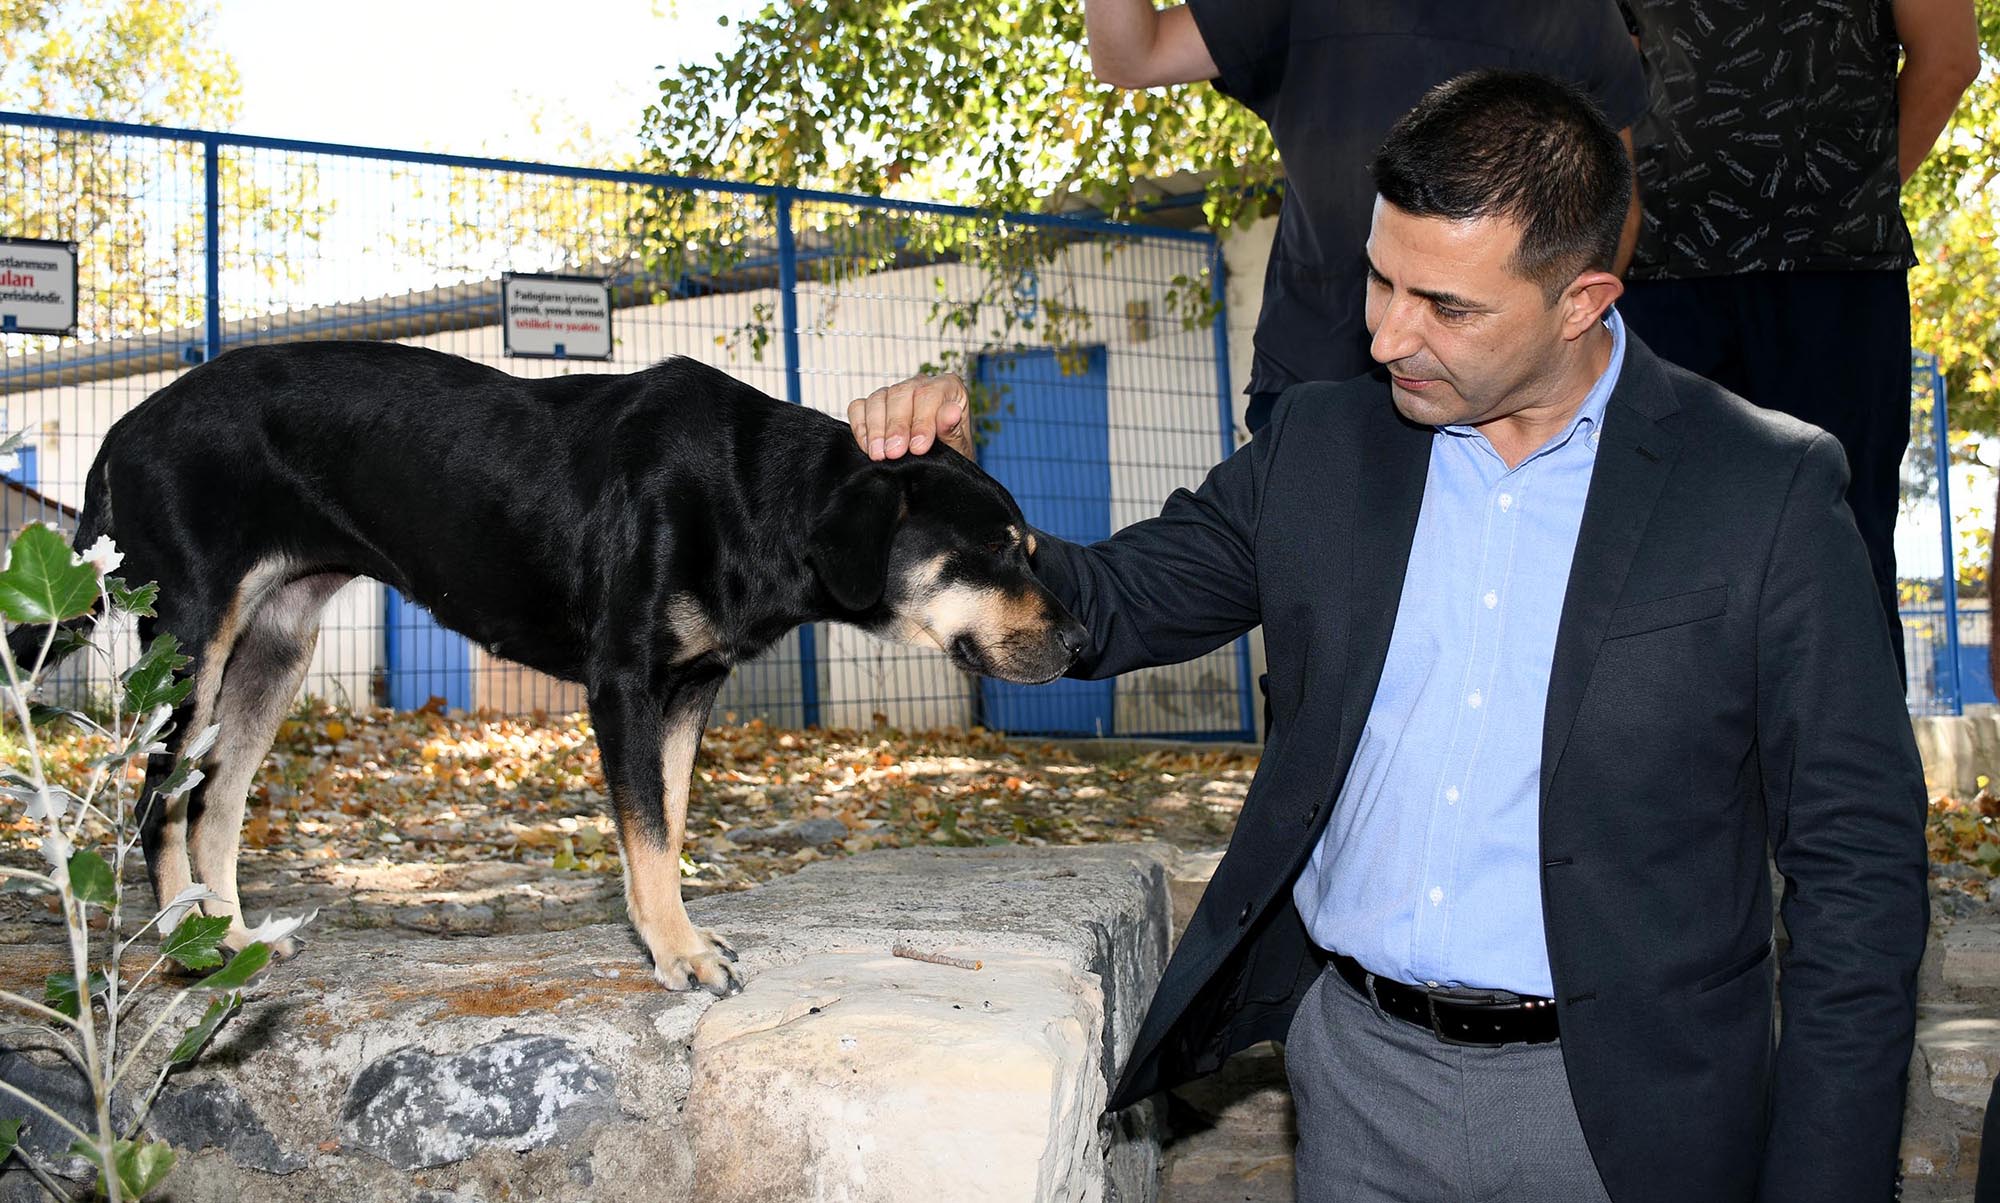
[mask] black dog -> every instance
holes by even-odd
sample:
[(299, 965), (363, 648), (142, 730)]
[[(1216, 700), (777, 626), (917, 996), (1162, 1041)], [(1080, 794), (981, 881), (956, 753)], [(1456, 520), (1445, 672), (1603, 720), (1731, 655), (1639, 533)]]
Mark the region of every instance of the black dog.
[(158, 618), (141, 620), (141, 639), (171, 631), (192, 659), (193, 690), (176, 715), (171, 748), (220, 723), (204, 782), (165, 807), (151, 803), (172, 755), (150, 761), (142, 843), (156, 892), (164, 900), (198, 880), (223, 898), (234, 948), (245, 942), (236, 886), (236, 854), (247, 789), (307, 671), (324, 601), (355, 575), (385, 581), (491, 652), (586, 687), (623, 848), (629, 912), (665, 986), (729, 992), (741, 986), (728, 944), (692, 926), (681, 904), (678, 869), (693, 762), (714, 696), (731, 667), (807, 621), (840, 620), (897, 641), (936, 644), (962, 669), (1031, 684), (1058, 677), (1074, 659), (1087, 635), (1031, 574), (1032, 536), (1010, 495), (972, 463), (947, 450), (872, 464), (841, 421), (767, 396), (705, 365), (679, 358), (635, 374), (523, 379), (447, 354), (393, 344), (324, 342), (235, 349), (164, 387), (112, 427), (90, 472), (75, 547), (108, 533), (124, 553), (126, 579), (159, 582)]

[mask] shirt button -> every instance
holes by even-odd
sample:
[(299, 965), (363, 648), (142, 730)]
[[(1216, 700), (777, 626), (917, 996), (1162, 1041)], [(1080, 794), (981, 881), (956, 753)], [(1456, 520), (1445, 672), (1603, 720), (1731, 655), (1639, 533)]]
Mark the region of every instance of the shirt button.
[(1510, 493), (1501, 493), (1497, 500), (1500, 509), (1504, 511), (1510, 510), (1513, 503), (1513, 499)]
[(1496, 608), (1498, 601), (1497, 592), (1489, 591), (1483, 597), (1483, 602), (1487, 609), (1491, 609)]
[(1452, 786), (1445, 791), (1445, 797), (1448, 802), (1455, 804), (1460, 798), (1460, 791), (1458, 787)]
[(1254, 907), (1252, 903), (1246, 902), (1243, 907), (1239, 917), (1239, 926), (1246, 926), (1252, 915)]
[(1467, 701), (1468, 706), (1472, 708), (1479, 708), (1482, 704), (1483, 699), (1481, 693), (1476, 690), (1468, 696)]
[(1434, 906), (1440, 904), (1443, 898), (1443, 892), (1441, 888), (1434, 886), (1429, 893), (1429, 899)]

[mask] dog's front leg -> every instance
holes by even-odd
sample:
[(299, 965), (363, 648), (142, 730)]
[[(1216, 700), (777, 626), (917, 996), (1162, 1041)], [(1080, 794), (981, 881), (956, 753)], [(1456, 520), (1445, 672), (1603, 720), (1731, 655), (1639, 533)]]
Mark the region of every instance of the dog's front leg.
[(653, 959), (656, 978), (669, 989), (684, 990), (698, 985), (720, 996), (742, 989), (734, 950), (712, 932), (694, 928), (684, 908), (680, 887), (680, 863), (693, 765), (711, 704), (722, 679), (718, 676), (669, 689), (664, 697), (647, 690), (594, 685), (589, 702), (623, 850), (628, 913)]

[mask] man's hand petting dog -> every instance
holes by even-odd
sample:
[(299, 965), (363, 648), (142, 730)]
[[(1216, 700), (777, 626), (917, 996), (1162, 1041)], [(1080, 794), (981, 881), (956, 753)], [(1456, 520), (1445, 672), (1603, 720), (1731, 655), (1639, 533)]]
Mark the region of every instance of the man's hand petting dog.
[(961, 377), (951, 374), (912, 377), (851, 402), (847, 415), (858, 444), (874, 461), (898, 459), (906, 453), (924, 454), (939, 440), (969, 459), (975, 456), (969, 412), (969, 394)]

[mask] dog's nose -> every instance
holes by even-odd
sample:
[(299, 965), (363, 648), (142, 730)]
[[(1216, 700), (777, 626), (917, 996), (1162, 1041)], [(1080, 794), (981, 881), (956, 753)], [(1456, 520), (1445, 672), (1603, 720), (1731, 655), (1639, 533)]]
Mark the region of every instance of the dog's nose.
[(1059, 631), (1060, 642), (1067, 653), (1073, 659), (1080, 655), (1089, 645), (1088, 631), (1080, 624), (1072, 621), (1062, 624)]

